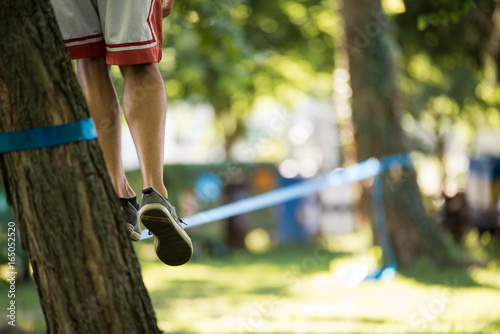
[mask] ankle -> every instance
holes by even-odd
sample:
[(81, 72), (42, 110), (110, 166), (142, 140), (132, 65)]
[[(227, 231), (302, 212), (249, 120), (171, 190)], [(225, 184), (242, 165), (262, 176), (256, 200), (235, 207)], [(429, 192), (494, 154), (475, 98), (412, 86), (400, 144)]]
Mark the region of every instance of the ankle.
[(152, 188), (155, 190), (165, 198), (168, 199), (168, 192), (164, 185), (163, 184), (161, 185), (153, 186), (144, 184), (144, 189), (151, 188)]
[(159, 193), (166, 199), (168, 199), (168, 192), (165, 187), (163, 187), (160, 189), (153, 188)]
[(136, 197), (136, 194), (135, 193), (129, 185), (128, 183), (117, 186), (117, 182), (116, 184), (113, 180), (113, 184), (116, 186), (114, 187), (116, 193), (119, 198), (124, 198), (128, 199), (131, 198)]
[(119, 192), (115, 189), (117, 196), (120, 198), (130, 199), (136, 197), (136, 195), (133, 191), (129, 191), (123, 192), (124, 191)]

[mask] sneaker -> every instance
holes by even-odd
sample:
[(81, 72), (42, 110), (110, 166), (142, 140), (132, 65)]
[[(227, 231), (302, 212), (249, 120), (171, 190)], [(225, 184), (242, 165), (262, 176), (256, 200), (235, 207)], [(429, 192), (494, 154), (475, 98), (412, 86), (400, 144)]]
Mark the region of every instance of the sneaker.
[(134, 241), (140, 241), (141, 237), (141, 230), (140, 223), (138, 219), (138, 211), (139, 207), (136, 202), (136, 207), (126, 199), (120, 198), (120, 202), (122, 211), (125, 216), (127, 225), (129, 232), (129, 237)]
[(193, 254), (193, 246), (190, 238), (181, 226), (182, 221), (177, 217), (175, 209), (168, 200), (152, 188), (143, 190), (142, 199), (142, 207), (139, 212), (140, 221), (145, 225), (153, 235), (156, 254), (161, 261), (170, 266), (178, 266), (187, 263)]

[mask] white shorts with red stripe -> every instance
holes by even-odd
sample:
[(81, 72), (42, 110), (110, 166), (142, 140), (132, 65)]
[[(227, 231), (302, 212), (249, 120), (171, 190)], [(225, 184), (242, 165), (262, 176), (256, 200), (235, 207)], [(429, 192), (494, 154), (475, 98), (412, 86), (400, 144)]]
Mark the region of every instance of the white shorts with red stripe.
[(106, 62), (111, 65), (125, 65), (156, 62), (161, 61), (162, 39), (162, 15), (161, 0), (51, 0), (63, 38), (72, 59), (85, 58), (102, 55), (106, 55)]

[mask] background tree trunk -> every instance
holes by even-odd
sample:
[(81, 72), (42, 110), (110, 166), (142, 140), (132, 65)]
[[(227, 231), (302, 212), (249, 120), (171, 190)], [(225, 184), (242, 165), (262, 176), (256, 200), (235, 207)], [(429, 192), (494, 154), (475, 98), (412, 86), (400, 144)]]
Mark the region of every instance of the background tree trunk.
[[(394, 62), (390, 41), (385, 33), (390, 24), (390, 20), (383, 11), (380, 0), (344, 0), (342, 14), (345, 22), (346, 36), (345, 50), (348, 54), (353, 94), (352, 99), (352, 114), (358, 151), (358, 159), (362, 161), (371, 157), (380, 157), (386, 155), (407, 152), (410, 148), (406, 137), (401, 127), (399, 117), (402, 108), (400, 102), (397, 75), (398, 70)], [(417, 256), (427, 251), (440, 258), (449, 259), (449, 251), (444, 241), (443, 234), (436, 224), (430, 221), (425, 211), (414, 171), (410, 169), (405, 169), (397, 173), (385, 173), (382, 178), (383, 182), (389, 231), (395, 250), (398, 263), (403, 266), (411, 265)]]
[[(120, 210), (97, 140), (92, 140), (63, 146), (9, 153), (0, 155), (0, 166), (9, 202), (14, 208), (22, 242), (28, 253), (49, 333), (159, 333), (152, 305), (143, 283), (139, 265), (127, 233)], [(60, 124), (88, 118), (88, 110), (75, 76), (49, 2), (20, 0), (14, 1), (0, 0), (0, 49), (2, 53), (0, 68), (0, 132), (5, 132)]]

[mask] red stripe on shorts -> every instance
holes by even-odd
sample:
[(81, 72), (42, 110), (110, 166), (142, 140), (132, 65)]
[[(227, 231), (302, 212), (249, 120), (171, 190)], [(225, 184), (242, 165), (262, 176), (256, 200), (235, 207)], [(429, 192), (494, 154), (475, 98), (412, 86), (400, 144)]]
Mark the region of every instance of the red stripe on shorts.
[(107, 48), (117, 48), (121, 47), (134, 46), (151, 44), (157, 41), (155, 40), (157, 39), (151, 39), (153, 40), (139, 42), (135, 42), (116, 44), (109, 44), (107, 43), (105, 44)]
[(64, 41), (66, 44), (74, 42), (83, 41), (90, 39), (101, 37), (103, 37), (103, 34), (94, 34), (96, 35), (91, 35), (83, 37), (70, 39), (64, 40)]
[(157, 46), (150, 48), (132, 50), (118, 51), (110, 51), (106, 52), (106, 60), (108, 65), (130, 65), (135, 64), (154, 63), (158, 63), (161, 59), (161, 46), (159, 49), (157, 44)]

